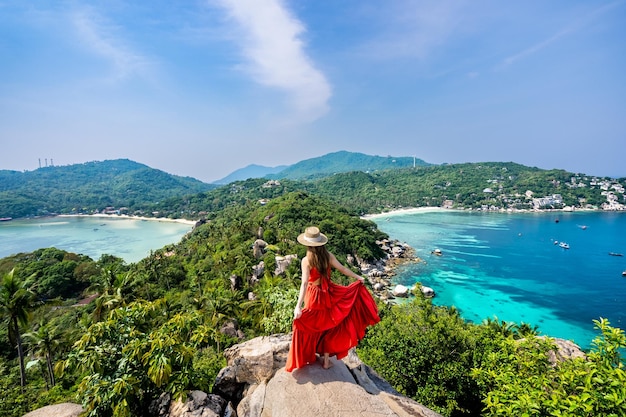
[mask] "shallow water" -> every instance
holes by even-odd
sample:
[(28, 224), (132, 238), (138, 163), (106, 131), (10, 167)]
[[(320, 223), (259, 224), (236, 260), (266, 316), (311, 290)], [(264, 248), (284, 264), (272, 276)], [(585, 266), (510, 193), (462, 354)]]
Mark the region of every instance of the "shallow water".
[[(572, 340), (586, 349), (598, 332), (594, 329), (592, 320), (602, 317), (609, 319), (611, 325), (624, 329), (626, 322), (626, 279), (621, 275), (626, 269), (626, 256), (610, 256), (609, 252), (626, 254), (626, 213), (587, 212), (563, 213), (516, 213), (512, 214), (447, 211), (418, 213), (400, 213), (371, 219), (391, 237), (409, 243), (424, 262), (405, 266), (399, 269), (395, 282), (409, 286), (417, 281), (436, 290), (435, 304), (455, 306), (465, 319), (474, 322), (496, 317), (507, 322), (536, 324), (541, 334)], [(569, 243), (571, 249), (562, 249), (554, 241)], [(430, 253), (435, 247), (442, 249), (442, 257)]]
[(68, 251), (87, 255), (96, 261), (103, 254), (115, 255), (130, 263), (139, 261), (149, 255), (151, 250), (159, 249), (169, 244), (176, 243), (188, 232), (192, 229), (191, 225), (180, 223), (163, 221), (120, 218), (82, 217), (53, 217), (40, 219), (16, 220), (0, 223), (0, 258), (23, 252), (31, 252), (39, 248), (54, 247)]

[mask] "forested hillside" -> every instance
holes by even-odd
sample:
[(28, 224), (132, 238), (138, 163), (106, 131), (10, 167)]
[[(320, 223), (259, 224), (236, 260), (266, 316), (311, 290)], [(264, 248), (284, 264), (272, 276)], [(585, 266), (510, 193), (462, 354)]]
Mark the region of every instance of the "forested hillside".
[(323, 197), (357, 214), (378, 213), (394, 209), (412, 207), (442, 207), (492, 210), (577, 207), (582, 208), (601, 208), (608, 200), (610, 193), (620, 204), (624, 204), (624, 190), (626, 179), (616, 180), (607, 178), (601, 179), (560, 170), (544, 170), (512, 163), (498, 163), (490, 162), (432, 166), (379, 171), (370, 173), (356, 171), (333, 175), (309, 181), (252, 179), (232, 183), (226, 186), (183, 199), (175, 198), (166, 201), (163, 205), (169, 208), (169, 215), (180, 215), (193, 218), (210, 217), (211, 213), (233, 204), (271, 199), (292, 191), (299, 190)]
[[(365, 259), (379, 259), (385, 255), (375, 241), (386, 237), (373, 223), (352, 215), (322, 199), (295, 191), (264, 205), (256, 203), (228, 207), (217, 214), (212, 221), (198, 226), (181, 242), (158, 250), (140, 262), (129, 265), (118, 258), (106, 255), (97, 260), (51, 248), (0, 259), (0, 272), (0, 387), (3, 392), (0, 415), (17, 417), (38, 406), (65, 400), (84, 402), (95, 416), (126, 415), (138, 416), (147, 415), (148, 404), (166, 390), (174, 393), (192, 389), (210, 390), (216, 374), (225, 363), (221, 353), (227, 347), (241, 340), (236, 334), (219, 332), (224, 325), (235, 325), (243, 338), (289, 331), (299, 285), (299, 261), (294, 261), (284, 272), (276, 273), (276, 256), (294, 254), (303, 257), (306, 249), (296, 242), (296, 236), (311, 224), (320, 225), (331, 240), (329, 246), (344, 264), (348, 254)], [(26, 362), (40, 358), (38, 365), (23, 370), (27, 385), (22, 393), (20, 386), (20, 366), (16, 335), (20, 334)], [(256, 256), (251, 246), (261, 236), (268, 244), (263, 254)], [(11, 316), (19, 313), (19, 331), (15, 333)], [(334, 280), (342, 281), (340, 273)]]
[(107, 207), (125, 208), (130, 212), (143, 209), (158, 209), (160, 202), (167, 198), (195, 194), (216, 187), (191, 178), (172, 175), (126, 159), (98, 162), (90, 162), (66, 166), (52, 166), (24, 172), (0, 170), (0, 217), (23, 217), (45, 215), (53, 213), (90, 213), (103, 210)]
[[(308, 225), (316, 224), (329, 236), (329, 248), (347, 266), (349, 257), (374, 260), (387, 256), (377, 242), (386, 237), (373, 222), (364, 220), (329, 199), (295, 190), (262, 202), (250, 199), (225, 205), (178, 243), (158, 250), (134, 265), (107, 254), (96, 260), (52, 248), (0, 259), (0, 388), (3, 393), (0, 416), (19, 417), (31, 410), (49, 404), (70, 401), (84, 404), (87, 416), (151, 416), (150, 405), (165, 392), (180, 396), (193, 389), (210, 393), (218, 371), (226, 365), (222, 352), (227, 347), (255, 336), (290, 332), (300, 281), (299, 259), (305, 255), (305, 248), (295, 242), (298, 234)], [(551, 365), (549, 351), (555, 347), (549, 339), (536, 338), (538, 329), (523, 323), (505, 323), (494, 319), (478, 325), (463, 321), (455, 308), (436, 307), (419, 293), (413, 301), (396, 305), (379, 303), (382, 322), (371, 328), (357, 350), (360, 357), (402, 393), (447, 416), (558, 415), (587, 415), (620, 416), (626, 396), (623, 389), (626, 380), (619, 348), (626, 347), (624, 333), (604, 320), (597, 320), (598, 335), (588, 356)], [(278, 269), (278, 261), (294, 253), (298, 258)], [(265, 240), (264, 250), (255, 253), (253, 246), (259, 237)], [(345, 276), (333, 271), (334, 281), (347, 283)]]
[(206, 184), (194, 179), (175, 176), (128, 160), (93, 162), (63, 167), (47, 167), (30, 172), (0, 171), (0, 217), (24, 217), (41, 215), (103, 212), (108, 206), (111, 212), (163, 217), (198, 219), (210, 217), (212, 213), (234, 204), (273, 198), (297, 190), (325, 197), (356, 213), (365, 214), (406, 207), (443, 206), (452, 208), (497, 210), (576, 207), (581, 208), (601, 208), (610, 201), (614, 210), (626, 203), (624, 196), (625, 179), (599, 178), (557, 170), (545, 170), (513, 163), (490, 162), (441, 165), (429, 165), (420, 160), (413, 166), (413, 158), (379, 157), (347, 152), (338, 152), (296, 163), (280, 173), (281, 179), (255, 178), (220, 186)]

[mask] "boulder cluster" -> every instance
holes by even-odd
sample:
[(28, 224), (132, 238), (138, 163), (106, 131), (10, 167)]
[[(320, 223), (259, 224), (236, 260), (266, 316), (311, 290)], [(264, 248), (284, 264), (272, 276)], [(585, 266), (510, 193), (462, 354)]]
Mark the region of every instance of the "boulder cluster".
[[(376, 242), (385, 253), (386, 257), (378, 260), (373, 263), (360, 259), (349, 256), (347, 262), (353, 265), (356, 263), (360, 269), (362, 274), (368, 278), (374, 293), (378, 298), (386, 302), (392, 302), (396, 297), (405, 298), (413, 294), (416, 288), (410, 288), (400, 285), (392, 285), (392, 278), (395, 274), (395, 269), (398, 265), (409, 262), (420, 262), (421, 260), (415, 256), (414, 249), (407, 244), (396, 240), (384, 239)], [(425, 296), (430, 297), (434, 296), (434, 291), (428, 287), (420, 286), (419, 289)]]

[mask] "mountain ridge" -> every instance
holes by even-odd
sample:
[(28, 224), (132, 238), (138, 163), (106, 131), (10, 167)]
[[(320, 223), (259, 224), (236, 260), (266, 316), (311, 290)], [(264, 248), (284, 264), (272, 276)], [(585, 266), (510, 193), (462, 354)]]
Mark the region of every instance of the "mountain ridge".
[(380, 156), (342, 150), (306, 159), (290, 165), (282, 165), (275, 167), (269, 167), (253, 164), (236, 170), (222, 179), (213, 182), (213, 184), (227, 184), (237, 180), (243, 180), (255, 178), (303, 180), (315, 179), (340, 173), (356, 171), (369, 172), (419, 166), (429, 166), (433, 165), (415, 157), (399, 156)]

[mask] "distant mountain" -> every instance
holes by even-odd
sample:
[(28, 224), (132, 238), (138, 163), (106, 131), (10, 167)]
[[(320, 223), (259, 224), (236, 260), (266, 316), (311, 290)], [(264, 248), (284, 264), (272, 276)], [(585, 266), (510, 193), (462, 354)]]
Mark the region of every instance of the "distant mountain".
[(4, 170), (0, 170), (0, 217), (26, 217), (59, 213), (71, 213), (100, 211), (108, 207), (124, 207), (130, 212), (136, 209), (158, 210), (159, 202), (171, 197), (181, 197), (207, 191), (216, 187), (192, 178), (173, 175), (127, 159), (97, 161), (65, 166), (52, 166), (24, 172)]
[(285, 169), (288, 166), (284, 165), (273, 167), (269, 167), (253, 164), (252, 164), (242, 168), (238, 169), (227, 176), (223, 178), (213, 182), (213, 184), (223, 185), (224, 184), (228, 184), (232, 182), (237, 181), (245, 180), (253, 178), (263, 178), (269, 175), (278, 173)]
[(370, 172), (418, 166), (422, 167), (433, 165), (415, 157), (373, 156), (359, 153), (344, 151), (339, 151), (314, 158), (304, 160), (290, 166), (276, 174), (269, 175), (268, 177), (276, 179), (310, 179), (323, 177), (340, 173), (356, 171), (366, 172)]
[(253, 164), (237, 170), (225, 177), (214, 182), (214, 184), (227, 184), (232, 182), (255, 178), (285, 179), (302, 180), (319, 178), (339, 173), (357, 171), (370, 172), (417, 166), (432, 166), (423, 160), (411, 157), (375, 156), (345, 151), (340, 151), (313, 158), (304, 160), (289, 166), (266, 167)]

